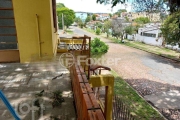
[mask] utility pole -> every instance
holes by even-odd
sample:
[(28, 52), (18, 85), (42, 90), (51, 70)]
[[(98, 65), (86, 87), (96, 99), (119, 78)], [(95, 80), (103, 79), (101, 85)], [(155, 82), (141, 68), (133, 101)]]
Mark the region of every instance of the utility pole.
[(64, 32), (64, 17), (62, 12), (62, 22), (63, 34)]

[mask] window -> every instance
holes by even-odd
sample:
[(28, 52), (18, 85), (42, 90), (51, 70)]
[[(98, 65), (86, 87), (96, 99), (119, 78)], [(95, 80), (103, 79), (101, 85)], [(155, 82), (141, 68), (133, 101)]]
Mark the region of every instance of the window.
[(150, 37), (154, 37), (155, 39), (156, 35), (157, 34), (147, 33), (143, 33), (143, 36)]

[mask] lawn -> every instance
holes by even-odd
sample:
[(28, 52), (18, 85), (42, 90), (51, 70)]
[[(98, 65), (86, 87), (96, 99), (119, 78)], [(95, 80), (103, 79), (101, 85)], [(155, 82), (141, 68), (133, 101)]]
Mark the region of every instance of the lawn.
[(138, 120), (164, 120), (164, 119), (157, 110), (156, 110), (150, 105), (141, 97), (140, 96), (129, 84), (120, 77), (118, 75), (115, 71), (112, 71), (112, 75), (113, 74), (115, 78), (114, 89), (115, 95), (118, 95), (121, 99), (123, 102), (129, 109), (132, 115)]
[(64, 30), (67, 32), (65, 33), (72, 34), (73, 34), (73, 31), (69, 29)]
[[(161, 47), (150, 45), (142, 43), (143, 42), (133, 41), (125, 40), (125, 43), (121, 43), (120, 40), (112, 37), (107, 38), (110, 40), (111, 40), (116, 43), (124, 45), (135, 48), (140, 49), (144, 51), (145, 51), (159, 55), (167, 57), (167, 58), (178, 59), (180, 60), (179, 58), (180, 54), (180, 53), (170, 49), (165, 48), (161, 46)], [(107, 39), (106, 35), (104, 34), (101, 35), (101, 36)]]

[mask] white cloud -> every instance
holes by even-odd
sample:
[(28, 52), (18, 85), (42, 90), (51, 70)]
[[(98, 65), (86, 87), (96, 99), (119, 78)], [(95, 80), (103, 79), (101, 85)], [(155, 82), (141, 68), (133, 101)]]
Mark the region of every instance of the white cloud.
[[(91, 12), (95, 13), (99, 12), (106, 13), (112, 13), (116, 12), (119, 9), (123, 9), (126, 7), (123, 5), (119, 4), (113, 8), (113, 11), (111, 8), (111, 4), (107, 5), (96, 3), (96, 0), (57, 0), (57, 3), (64, 3), (65, 6), (75, 11), (75, 12), (78, 11)], [(128, 4), (127, 9), (127, 11), (130, 11), (131, 7), (130, 9), (130, 4)]]

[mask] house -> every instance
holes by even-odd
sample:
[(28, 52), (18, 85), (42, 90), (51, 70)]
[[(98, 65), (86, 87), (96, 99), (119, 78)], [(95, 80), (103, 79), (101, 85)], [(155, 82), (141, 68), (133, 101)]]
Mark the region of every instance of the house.
[(121, 17), (126, 17), (131, 21), (132, 21), (137, 18), (142, 17), (148, 17), (149, 18), (151, 22), (159, 22), (160, 20), (160, 13), (155, 13), (141, 12), (122, 12), (121, 15)]
[(118, 15), (113, 15), (111, 18), (111, 19), (115, 19), (118, 18)]
[(159, 46), (161, 46), (163, 42), (163, 39), (160, 28), (161, 24), (159, 23), (148, 23), (150, 24), (146, 24), (143, 28), (139, 28), (138, 31), (138, 33), (133, 35), (128, 35), (128, 39), (137, 41), (152, 45)]
[(96, 20), (103, 21), (104, 21), (110, 18), (109, 14), (105, 13), (101, 13), (103, 14), (98, 14), (98, 17), (97, 15)]
[(56, 4), (55, 0), (45, 0), (41, 1), (37, 0), (19, 0), (3, 1), (1, 0), (0, 3), (0, 62), (19, 62), (23, 63), (25, 62), (29, 62), (35, 59), (39, 59), (41, 57), (46, 57), (44, 56), (52, 57), (57, 54), (56, 53), (57, 49), (57, 44), (59, 37), (57, 31), (57, 25), (56, 8)]
[(87, 16), (87, 12), (75, 12), (75, 16), (78, 18), (79, 17), (84, 23), (86, 19), (88, 15)]

